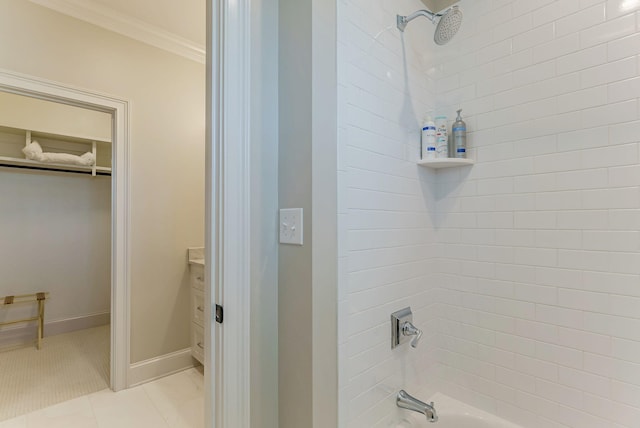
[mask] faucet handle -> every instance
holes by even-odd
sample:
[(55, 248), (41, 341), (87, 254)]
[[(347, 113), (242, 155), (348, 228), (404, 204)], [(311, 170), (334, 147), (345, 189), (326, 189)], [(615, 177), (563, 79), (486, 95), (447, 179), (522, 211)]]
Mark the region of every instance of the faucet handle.
[(418, 333), (417, 334), (412, 340), (411, 343), (410, 343), (413, 348), (417, 348), (419, 341), (420, 341), (423, 334), (422, 330), (418, 329), (416, 329)]
[(404, 336), (415, 336), (411, 341), (411, 345), (413, 348), (417, 348), (419, 342), (422, 336), (423, 332), (412, 324), (411, 322), (407, 321), (402, 324), (402, 332)]

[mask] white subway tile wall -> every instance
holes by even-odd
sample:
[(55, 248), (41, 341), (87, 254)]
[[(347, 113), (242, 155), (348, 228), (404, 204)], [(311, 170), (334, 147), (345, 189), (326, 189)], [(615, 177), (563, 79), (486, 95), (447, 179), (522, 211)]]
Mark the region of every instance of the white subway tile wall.
[[(431, 23), (423, 18), (409, 26), (403, 38), (396, 28), (396, 13), (408, 14), (425, 6), (418, 0), (339, 0), (338, 5), (338, 94), (339, 269), (339, 409), (340, 427), (386, 427), (403, 415), (395, 406), (395, 395), (402, 387), (414, 393), (428, 384), (429, 377), (434, 377), (438, 347), (433, 345), (437, 336), (437, 305), (444, 289), (437, 287), (433, 261), (435, 257), (436, 173), (415, 165), (420, 156), (420, 127), (424, 114), (434, 108), (435, 100), (433, 80), (427, 73), (434, 55), (428, 55), (433, 36)], [(390, 313), (411, 305), (415, 324), (424, 331), (421, 347), (413, 349), (407, 344), (392, 351), (390, 345)], [(445, 84), (452, 90), (460, 85), (457, 78)]]
[[(339, 154), (339, 327), (340, 427), (386, 427), (402, 418), (393, 401), (397, 389), (439, 391), (527, 427), (615, 428), (640, 426), (640, 89), (640, 0), (460, 0), (465, 16), (462, 28), (452, 42), (440, 48), (431, 41), (433, 26), (421, 17), (401, 37), (395, 26), (395, 16), (424, 8), (418, 0), (340, 0), (338, 4)], [(451, 118), (459, 107), (468, 126), (469, 156), (477, 161), (473, 167), (434, 171), (418, 168), (421, 117), (430, 108)], [(426, 331), (421, 348), (389, 350), (389, 313), (411, 304), (418, 326)]]
[[(454, 41), (442, 49), (424, 51), (434, 55), (430, 77), (434, 78), (437, 110), (449, 115), (461, 107), (469, 125), (470, 154), (477, 162), (472, 168), (437, 173), (436, 228), (438, 247), (434, 268), (440, 273), (439, 372), (438, 389), (528, 427), (640, 427), (640, 144), (640, 0), (461, 0), (465, 16), (463, 28)], [(475, 97), (460, 100), (458, 92), (464, 79), (470, 81), (465, 93), (475, 92)], [(484, 378), (482, 383), (470, 379), (475, 376)], [(492, 67), (485, 66), (490, 54)]]

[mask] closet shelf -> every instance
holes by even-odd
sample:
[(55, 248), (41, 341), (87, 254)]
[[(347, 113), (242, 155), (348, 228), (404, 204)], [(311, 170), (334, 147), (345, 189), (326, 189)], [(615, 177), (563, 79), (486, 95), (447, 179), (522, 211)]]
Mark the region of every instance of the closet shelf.
[(422, 159), (417, 162), (418, 165), (436, 169), (455, 167), (472, 165), (475, 163), (473, 159), (465, 158), (441, 158), (437, 159)]
[[(10, 157), (0, 156), (0, 167), (22, 167), (30, 169), (49, 171), (74, 172), (78, 172), (92, 174), (93, 170), (93, 166), (85, 166), (69, 164), (49, 163), (33, 161), (32, 160)], [(104, 167), (96, 166), (95, 169), (97, 174), (104, 175), (111, 175), (112, 169), (108, 167)]]
[[(111, 150), (111, 143), (102, 139), (97, 139), (67, 135), (62, 135), (26, 129), (14, 128), (0, 125), (0, 167), (5, 168), (26, 169), (38, 171), (74, 173), (106, 176), (111, 175), (112, 171), (109, 159)], [(76, 154), (91, 152), (93, 156), (94, 162), (104, 162), (100, 165), (80, 165), (69, 163), (43, 162), (25, 158), (22, 149), (37, 140), (41, 146), (44, 152)]]

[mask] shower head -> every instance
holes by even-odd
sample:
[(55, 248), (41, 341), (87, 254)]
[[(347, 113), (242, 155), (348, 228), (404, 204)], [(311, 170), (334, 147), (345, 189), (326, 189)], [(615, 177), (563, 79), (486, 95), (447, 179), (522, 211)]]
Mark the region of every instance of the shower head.
[(434, 35), (434, 40), (436, 44), (443, 45), (449, 42), (455, 35), (458, 31), (461, 25), (463, 16), (462, 11), (457, 6), (453, 6), (441, 17), (437, 25)]
[(443, 45), (449, 42), (455, 35), (461, 26), (463, 15), (461, 10), (457, 6), (453, 6), (443, 13), (437, 13), (437, 14), (427, 10), (420, 10), (406, 16), (397, 15), (397, 28), (403, 33), (408, 23), (419, 16), (424, 16), (437, 25), (434, 35), (434, 40), (436, 44)]

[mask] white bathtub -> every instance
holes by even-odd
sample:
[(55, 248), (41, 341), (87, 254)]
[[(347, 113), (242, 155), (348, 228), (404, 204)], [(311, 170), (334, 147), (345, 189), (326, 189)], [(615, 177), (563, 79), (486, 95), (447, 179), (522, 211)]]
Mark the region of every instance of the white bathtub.
[(443, 394), (437, 393), (425, 402), (434, 401), (436, 410), (439, 420), (435, 423), (429, 423), (423, 415), (406, 410), (406, 415), (395, 428), (523, 428), (512, 423), (476, 408), (465, 404)]

